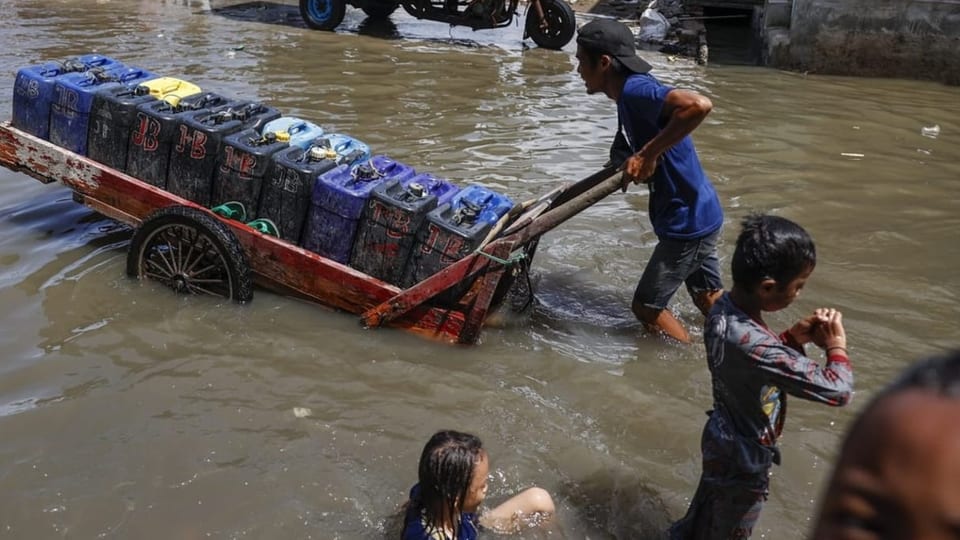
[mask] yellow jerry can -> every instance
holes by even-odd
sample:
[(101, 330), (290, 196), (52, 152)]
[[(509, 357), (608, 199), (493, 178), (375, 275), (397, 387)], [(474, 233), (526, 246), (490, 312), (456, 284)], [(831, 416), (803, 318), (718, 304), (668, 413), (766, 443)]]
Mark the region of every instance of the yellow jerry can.
[(173, 106), (177, 106), (182, 98), (202, 92), (200, 87), (192, 83), (180, 79), (169, 77), (160, 77), (140, 84), (140, 86), (148, 87), (150, 95), (165, 101)]

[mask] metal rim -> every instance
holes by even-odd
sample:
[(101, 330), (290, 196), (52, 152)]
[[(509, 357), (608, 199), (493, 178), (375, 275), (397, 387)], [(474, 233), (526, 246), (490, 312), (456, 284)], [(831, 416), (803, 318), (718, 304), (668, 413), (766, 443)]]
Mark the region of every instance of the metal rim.
[(235, 296), (226, 255), (211, 238), (195, 226), (177, 223), (162, 225), (149, 232), (142, 245), (139, 258), (139, 275), (156, 281), (180, 293), (199, 295), (209, 295), (229, 299)]
[(325, 22), (331, 17), (333, 10), (332, 0), (308, 0), (306, 8), (309, 16), (318, 22)]

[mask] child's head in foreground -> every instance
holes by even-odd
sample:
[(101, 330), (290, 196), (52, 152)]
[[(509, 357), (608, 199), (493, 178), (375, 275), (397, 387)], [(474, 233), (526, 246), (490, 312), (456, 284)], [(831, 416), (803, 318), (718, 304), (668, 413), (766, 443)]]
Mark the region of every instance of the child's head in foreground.
[(960, 538), (960, 350), (948, 355), (929, 359), (914, 365), (875, 398), (860, 415), (848, 432), (822, 504), (813, 539), (818, 540), (868, 539), (873, 540), (927, 540)]
[(799, 225), (782, 217), (767, 215), (751, 215), (742, 220), (742, 230), (737, 240), (732, 262), (732, 275), (735, 288), (741, 292), (759, 298), (762, 311), (775, 311), (787, 307), (797, 296), (816, 266), (816, 252), (812, 237)]
[(475, 512), (486, 496), (489, 462), (485, 451), (479, 438), (473, 435), (450, 430), (436, 432), (426, 444), (420, 457), (418, 474), (419, 480), (419, 501), (412, 501), (421, 508), (427, 524), (434, 527), (445, 525), (456, 525), (460, 512)]

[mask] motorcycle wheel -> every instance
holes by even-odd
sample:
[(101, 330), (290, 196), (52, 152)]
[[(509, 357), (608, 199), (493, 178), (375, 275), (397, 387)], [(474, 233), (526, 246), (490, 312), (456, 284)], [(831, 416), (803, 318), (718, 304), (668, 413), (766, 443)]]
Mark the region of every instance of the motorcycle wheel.
[(386, 0), (368, 0), (361, 10), (371, 19), (383, 19), (387, 18), (399, 7), (399, 3)]
[(546, 24), (542, 25), (536, 9), (532, 7), (528, 8), (525, 24), (525, 35), (530, 37), (539, 47), (558, 50), (567, 44), (573, 37), (576, 27), (574, 10), (563, 0), (539, 0), (544, 14), (544, 20)]
[[(422, 19), (425, 15), (425, 10), (417, 0), (404, 0), (401, 4), (404, 10), (410, 15), (415, 18)], [(425, 2), (425, 4), (429, 4)]]
[(301, 16), (309, 28), (320, 30), (333, 30), (341, 23), (345, 14), (346, 0), (299, 0), (299, 7)]

